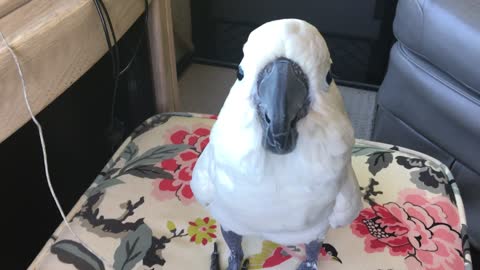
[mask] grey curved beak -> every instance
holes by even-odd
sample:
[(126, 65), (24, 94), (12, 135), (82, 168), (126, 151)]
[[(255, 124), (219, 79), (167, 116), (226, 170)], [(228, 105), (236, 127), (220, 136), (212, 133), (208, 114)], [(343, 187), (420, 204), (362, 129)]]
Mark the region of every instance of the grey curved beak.
[(308, 80), (298, 64), (286, 58), (278, 58), (267, 65), (258, 76), (256, 103), (259, 116), (263, 129), (263, 144), (266, 149), (276, 154), (287, 154), (294, 150), (298, 136), (298, 132), (296, 128), (297, 122), (306, 115), (309, 106), (308, 91)]

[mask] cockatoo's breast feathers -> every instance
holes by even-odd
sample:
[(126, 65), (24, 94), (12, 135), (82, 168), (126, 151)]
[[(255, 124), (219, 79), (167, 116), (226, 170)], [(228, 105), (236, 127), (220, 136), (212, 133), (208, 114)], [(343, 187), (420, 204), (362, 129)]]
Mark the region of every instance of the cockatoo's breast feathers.
[(298, 64), (289, 59), (283, 57), (274, 60), (266, 65), (260, 72), (257, 79), (256, 91), (253, 97), (255, 105), (263, 130), (263, 141), (262, 143), (266, 150), (276, 154), (283, 154), (290, 153), (295, 147), (298, 136), (296, 125), (299, 120), (306, 116), (310, 103), (309, 99), (308, 78)]

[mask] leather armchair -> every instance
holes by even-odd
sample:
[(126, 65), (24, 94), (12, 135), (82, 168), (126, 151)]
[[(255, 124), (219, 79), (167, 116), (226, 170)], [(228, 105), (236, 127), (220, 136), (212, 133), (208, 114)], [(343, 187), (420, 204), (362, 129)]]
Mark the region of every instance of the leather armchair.
[(399, 0), (394, 25), (394, 32), (398, 41), (391, 50), (388, 71), (379, 91), (377, 111), (373, 139), (414, 149), (433, 156), (449, 166), (458, 184), (466, 209), (470, 243), (479, 250), (480, 246), (480, 2), (476, 0)]

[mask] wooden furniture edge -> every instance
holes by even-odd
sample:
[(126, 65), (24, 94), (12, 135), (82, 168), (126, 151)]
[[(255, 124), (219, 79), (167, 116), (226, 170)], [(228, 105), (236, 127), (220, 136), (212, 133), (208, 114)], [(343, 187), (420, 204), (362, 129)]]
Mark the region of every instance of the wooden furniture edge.
[(4, 17), (3, 16), (7, 15), (12, 12), (18, 8), (22, 6), (32, 0), (0, 0), (0, 18)]
[[(92, 0), (33, 0), (20, 8), (0, 19), (0, 30), (18, 57), (25, 77), (28, 95), (33, 112), (37, 114), (67, 89), (100, 59), (107, 52), (107, 48), (99, 17)], [(30, 119), (24, 102), (21, 84), (15, 64), (5, 45), (0, 41), (0, 143), (7, 138)], [(117, 37), (121, 37), (144, 11), (144, 0), (104, 0), (112, 20)]]
[(156, 102), (158, 112), (176, 111), (181, 110), (180, 103), (175, 54), (174, 37), (172, 11), (171, 0), (157, 0), (152, 2), (149, 16), (149, 36), (154, 88), (155, 92)]

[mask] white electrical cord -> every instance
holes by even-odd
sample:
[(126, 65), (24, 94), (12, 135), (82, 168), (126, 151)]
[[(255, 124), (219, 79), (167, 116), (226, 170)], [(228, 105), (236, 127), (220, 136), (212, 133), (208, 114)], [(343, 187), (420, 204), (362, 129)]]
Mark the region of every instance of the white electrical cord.
[(30, 117), (37, 127), (40, 139), (43, 156), (44, 166), (47, 182), (51, 195), (54, 200), (58, 210), (59, 211), (64, 223), (69, 230), (75, 237), (78, 241), (81, 244), (88, 250), (109, 266), (113, 268), (112, 264), (108, 263), (106, 259), (99, 255), (95, 252), (84, 242), (80, 238), (72, 229), (65, 214), (53, 188), (50, 177), (47, 157), (46, 146), (43, 133), (41, 124), (38, 121), (32, 111), (28, 98), (26, 86), (24, 76), (19, 62), (17, 57), (15, 53), (6, 40), (2, 32), (0, 32), (0, 36), (9, 52), (14, 60), (22, 85), (24, 100), (28, 110)]

